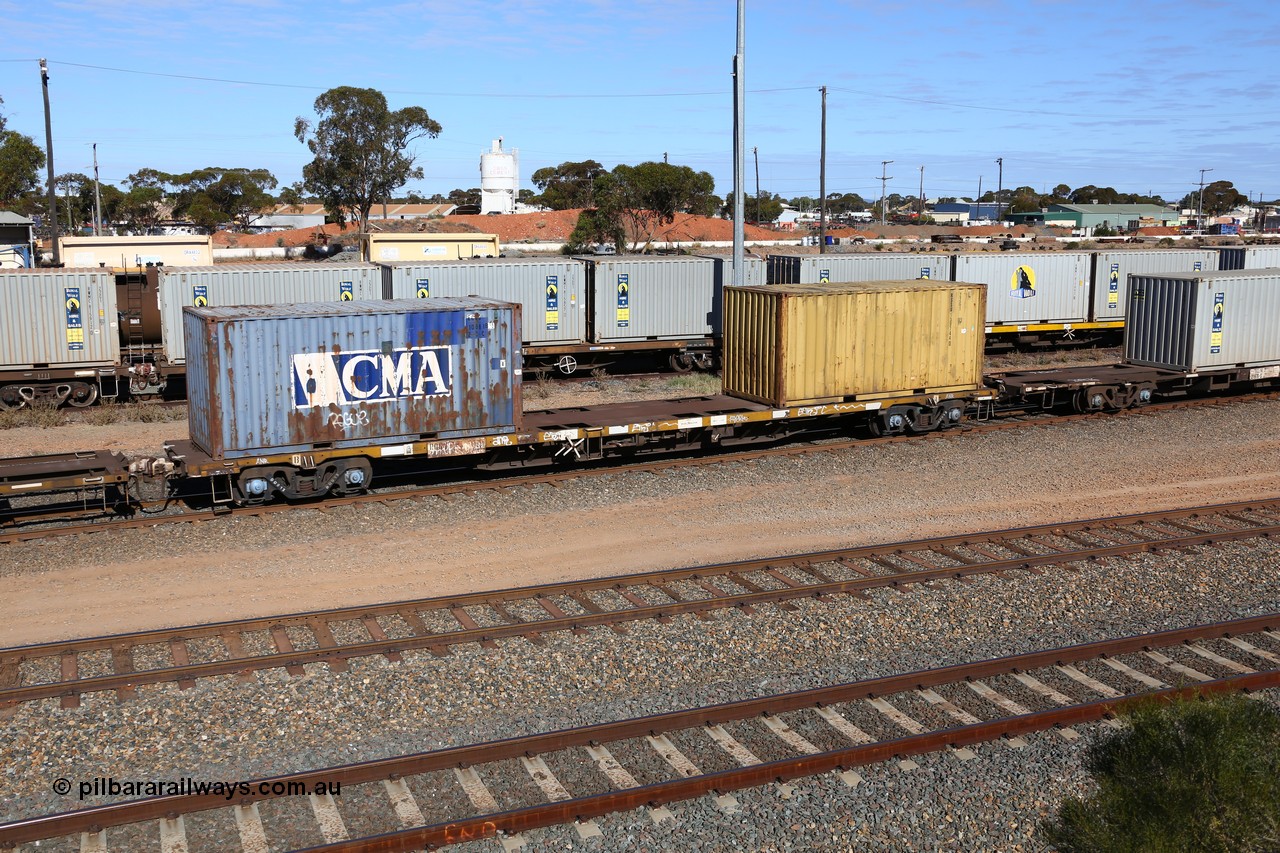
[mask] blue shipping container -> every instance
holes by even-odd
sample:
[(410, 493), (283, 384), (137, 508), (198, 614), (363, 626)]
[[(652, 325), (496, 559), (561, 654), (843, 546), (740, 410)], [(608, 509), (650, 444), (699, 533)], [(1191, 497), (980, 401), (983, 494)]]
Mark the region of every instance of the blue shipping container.
[(196, 446), (216, 459), (322, 449), (385, 445), (427, 439), (458, 439), (512, 431), (520, 423), (520, 314), (518, 305), (471, 298), (432, 299), (184, 309), (190, 438)]

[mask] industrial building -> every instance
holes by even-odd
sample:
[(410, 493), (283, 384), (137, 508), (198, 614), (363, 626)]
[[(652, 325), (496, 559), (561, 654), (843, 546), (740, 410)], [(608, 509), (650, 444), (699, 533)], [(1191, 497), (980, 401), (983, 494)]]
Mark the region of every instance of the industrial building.
[(1143, 227), (1177, 225), (1180, 219), (1178, 211), (1159, 205), (1149, 204), (1053, 204), (1040, 211), (1008, 213), (1005, 218), (1015, 224), (1028, 225), (1058, 225), (1091, 232), (1094, 228), (1103, 227), (1115, 230), (1130, 231)]

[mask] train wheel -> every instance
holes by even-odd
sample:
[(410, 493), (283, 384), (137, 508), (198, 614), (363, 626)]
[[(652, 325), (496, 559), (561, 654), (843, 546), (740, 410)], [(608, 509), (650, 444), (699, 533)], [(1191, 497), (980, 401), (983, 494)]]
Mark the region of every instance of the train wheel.
[(557, 361), (555, 367), (564, 375), (572, 375), (578, 368), (578, 364), (577, 360), (574, 356), (565, 354), (561, 356)]
[(82, 408), (91, 406), (98, 400), (99, 390), (97, 385), (85, 383), (73, 383), (66, 401), (71, 407)]
[(943, 430), (960, 424), (963, 420), (965, 411), (963, 406), (954, 404), (942, 406), (935, 414), (934, 425), (934, 429), (939, 430)]
[(695, 361), (692, 355), (687, 352), (679, 352), (669, 356), (668, 362), (671, 369), (676, 372), (681, 373), (687, 373), (693, 370), (695, 366)]
[(240, 505), (255, 505), (264, 503), (271, 498), (277, 488), (276, 480), (280, 472), (274, 468), (247, 468), (238, 473), (235, 482), (235, 495), (236, 503)]
[(15, 385), (0, 387), (0, 410), (7, 411), (15, 411), (25, 408), (30, 402), (33, 396), (31, 389)]
[(331, 493), (337, 496), (343, 496), (359, 494), (369, 490), (373, 478), (371, 462), (367, 459), (360, 456), (352, 459), (343, 459), (336, 462), (334, 468), (334, 479)]

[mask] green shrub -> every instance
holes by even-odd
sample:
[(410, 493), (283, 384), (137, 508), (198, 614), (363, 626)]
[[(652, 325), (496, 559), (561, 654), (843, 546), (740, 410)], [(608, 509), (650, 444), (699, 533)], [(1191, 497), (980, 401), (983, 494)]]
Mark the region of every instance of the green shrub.
[(1280, 850), (1280, 712), (1273, 706), (1238, 695), (1226, 695), (1209, 699), (1146, 703), (1124, 715), (1128, 726), (1103, 736), (1087, 752), (1085, 763), (1096, 784), (1096, 791), (1083, 799), (1067, 798), (1056, 817), (1048, 819), (1040, 827), (1045, 842), (1063, 853), (1094, 853), (1199, 851), (1222, 853)]

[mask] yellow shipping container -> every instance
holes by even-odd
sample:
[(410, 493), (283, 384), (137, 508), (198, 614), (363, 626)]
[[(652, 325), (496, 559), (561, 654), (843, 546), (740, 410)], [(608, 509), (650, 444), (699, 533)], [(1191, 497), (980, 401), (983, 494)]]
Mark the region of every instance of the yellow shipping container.
[(78, 237), (68, 236), (59, 238), (60, 256), (63, 263), (70, 267), (105, 268), (125, 272), (135, 271), (148, 265), (169, 267), (192, 266), (207, 266), (213, 264), (212, 237), (207, 235), (123, 235), (119, 236)]
[(724, 310), (723, 385), (726, 394), (779, 407), (882, 399), (900, 396), (970, 391), (982, 386), (986, 286), (981, 284), (915, 281), (814, 284), (791, 284), (725, 288)]
[(497, 257), (501, 254), (497, 234), (466, 233), (405, 232), (401, 233), (376, 233), (366, 235), (362, 241), (363, 259), (372, 263), (389, 262), (411, 262), (470, 259), (474, 258)]

